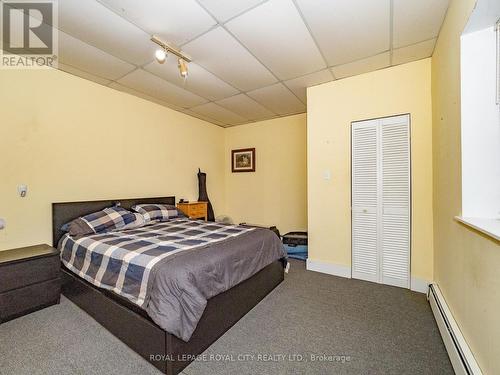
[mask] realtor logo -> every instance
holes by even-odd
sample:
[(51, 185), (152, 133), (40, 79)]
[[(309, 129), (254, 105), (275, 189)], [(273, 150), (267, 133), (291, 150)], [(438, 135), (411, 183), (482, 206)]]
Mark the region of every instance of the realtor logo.
[(38, 1), (34, 0), (4, 0), (1, 4), (0, 16), (1, 28), (0, 68), (9, 69), (57, 68), (57, 54), (58, 50), (57, 29), (57, 3), (53, 0)]

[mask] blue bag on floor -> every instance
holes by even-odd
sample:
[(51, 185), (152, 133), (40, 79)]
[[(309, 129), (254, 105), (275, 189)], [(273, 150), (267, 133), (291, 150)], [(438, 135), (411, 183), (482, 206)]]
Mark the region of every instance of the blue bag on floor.
[(284, 247), (287, 252), (289, 258), (297, 259), (302, 260), (306, 260), (308, 256), (308, 247), (305, 245), (298, 245), (294, 246), (292, 245), (284, 244)]
[(284, 247), (288, 254), (288, 257), (301, 260), (306, 260), (308, 256), (308, 237), (307, 232), (289, 232), (282, 237)]

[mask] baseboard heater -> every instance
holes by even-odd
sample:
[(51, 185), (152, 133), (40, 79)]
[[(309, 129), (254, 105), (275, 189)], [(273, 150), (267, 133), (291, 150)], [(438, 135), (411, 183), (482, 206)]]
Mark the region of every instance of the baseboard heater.
[(440, 332), (454, 370), (457, 375), (482, 375), (482, 372), (475, 359), (456, 322), (452, 315), (440, 290), (437, 284), (431, 284), (428, 293), (428, 299)]

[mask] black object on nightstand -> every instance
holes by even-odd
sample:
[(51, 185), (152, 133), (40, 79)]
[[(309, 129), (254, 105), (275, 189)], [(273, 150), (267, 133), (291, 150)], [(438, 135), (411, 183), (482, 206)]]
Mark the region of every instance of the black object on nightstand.
[(0, 323), (19, 317), (51, 305), (59, 303), (61, 286), (60, 275), (60, 264), (59, 251), (48, 245), (37, 245), (12, 250), (0, 251)]

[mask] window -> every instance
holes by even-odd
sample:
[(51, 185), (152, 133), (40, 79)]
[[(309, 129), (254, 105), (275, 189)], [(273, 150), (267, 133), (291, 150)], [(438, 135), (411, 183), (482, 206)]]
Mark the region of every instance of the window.
[(500, 19), (499, 19), (496, 24), (496, 41), (497, 41), (496, 45), (497, 51), (496, 55), (497, 61), (497, 66), (496, 71), (497, 77), (496, 83), (497, 81), (497, 99), (496, 101), (497, 105), (500, 105)]
[(500, 75), (500, 29), (498, 21), (500, 17), (500, 1), (479, 0), (461, 37), (461, 121), (462, 151), (462, 214), (457, 219), (495, 238), (500, 239)]

